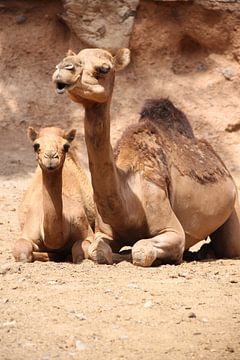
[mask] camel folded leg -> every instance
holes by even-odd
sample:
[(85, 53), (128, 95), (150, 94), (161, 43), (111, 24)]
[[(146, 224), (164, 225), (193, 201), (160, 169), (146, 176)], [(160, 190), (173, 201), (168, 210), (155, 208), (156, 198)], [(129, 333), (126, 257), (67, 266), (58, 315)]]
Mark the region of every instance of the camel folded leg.
[(66, 257), (66, 255), (58, 253), (50, 252), (46, 252), (34, 251), (34, 244), (29, 240), (22, 238), (17, 240), (14, 246), (13, 251), (13, 255), (16, 261), (21, 262), (29, 262), (40, 261), (44, 262), (51, 261), (63, 261)]
[(233, 258), (240, 257), (240, 207), (238, 201), (237, 201), (234, 209), (232, 213), (226, 222), (212, 234), (210, 235), (211, 241), (211, 246), (214, 250), (215, 254), (217, 258)]
[(165, 264), (180, 264), (182, 261), (185, 240), (184, 233), (180, 233), (169, 231), (151, 238), (137, 241), (134, 245), (132, 249), (132, 254), (133, 264), (139, 266), (148, 267), (154, 264), (158, 265)]
[(122, 247), (122, 243), (112, 240), (114, 239), (105, 238), (103, 233), (99, 232), (97, 232), (94, 240), (88, 248), (88, 258), (99, 264), (107, 264), (109, 265), (115, 263), (119, 263), (123, 261), (132, 262), (132, 256), (131, 251), (119, 252)]
[(184, 253), (184, 260), (189, 261), (197, 260), (197, 261), (214, 259), (221, 258), (233, 258), (240, 257), (240, 208), (237, 202), (236, 205), (232, 213), (225, 223), (214, 232), (210, 236), (211, 241), (209, 243), (203, 244), (199, 250), (194, 252), (189, 251)]

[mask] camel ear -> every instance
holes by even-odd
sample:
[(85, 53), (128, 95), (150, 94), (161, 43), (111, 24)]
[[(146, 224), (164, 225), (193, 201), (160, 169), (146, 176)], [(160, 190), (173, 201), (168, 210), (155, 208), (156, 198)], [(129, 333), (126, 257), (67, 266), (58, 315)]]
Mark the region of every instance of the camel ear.
[(76, 53), (69, 49), (66, 55), (67, 56), (75, 56), (76, 54)]
[(114, 57), (114, 67), (115, 71), (119, 71), (123, 69), (129, 64), (130, 60), (130, 50), (126, 48), (120, 48), (122, 49), (118, 49)]
[(34, 142), (38, 136), (38, 132), (32, 127), (28, 127), (27, 132), (27, 134), (29, 138), (32, 142)]
[(68, 142), (72, 142), (75, 138), (77, 130), (75, 129), (71, 129), (71, 130), (65, 133), (64, 137)]

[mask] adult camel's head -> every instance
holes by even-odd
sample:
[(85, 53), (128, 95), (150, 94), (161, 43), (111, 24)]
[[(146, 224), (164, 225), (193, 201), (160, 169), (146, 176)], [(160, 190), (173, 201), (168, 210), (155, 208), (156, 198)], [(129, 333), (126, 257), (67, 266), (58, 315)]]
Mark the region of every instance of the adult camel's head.
[(127, 66), (130, 61), (130, 50), (125, 48), (119, 49), (113, 56), (109, 51), (95, 48), (97, 49), (85, 49), (76, 54), (71, 51), (69, 51), (66, 57), (56, 66), (56, 70), (53, 75), (53, 81), (55, 84), (57, 93), (61, 94), (67, 91), (72, 99), (77, 102), (84, 102), (84, 100), (90, 100), (96, 102), (103, 103), (107, 101), (111, 96), (113, 88), (115, 72), (121, 70)]
[(61, 168), (65, 160), (66, 154), (69, 150), (71, 143), (74, 139), (76, 134), (76, 130), (74, 129), (66, 132), (60, 128), (50, 127), (44, 128), (37, 132), (34, 128), (30, 127), (28, 129), (28, 138), (32, 141), (37, 160), (40, 167), (45, 171), (53, 171)]

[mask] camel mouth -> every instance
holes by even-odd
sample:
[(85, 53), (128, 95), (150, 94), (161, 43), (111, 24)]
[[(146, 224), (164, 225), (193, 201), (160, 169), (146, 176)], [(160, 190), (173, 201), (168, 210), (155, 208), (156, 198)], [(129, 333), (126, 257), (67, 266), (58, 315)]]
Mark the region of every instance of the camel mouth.
[(58, 94), (61, 94), (65, 92), (65, 90), (69, 89), (70, 85), (63, 82), (57, 81), (56, 84), (56, 90)]

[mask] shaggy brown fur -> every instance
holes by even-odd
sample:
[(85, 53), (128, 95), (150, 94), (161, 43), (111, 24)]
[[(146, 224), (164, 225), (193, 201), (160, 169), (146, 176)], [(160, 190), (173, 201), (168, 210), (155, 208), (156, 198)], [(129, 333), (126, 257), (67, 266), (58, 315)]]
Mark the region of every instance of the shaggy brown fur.
[[(119, 159), (122, 164), (121, 152), (125, 154), (124, 148), (126, 148), (136, 152), (136, 157), (138, 160), (135, 164), (131, 164), (132, 171), (139, 171), (139, 164), (145, 164), (144, 175), (150, 180), (163, 188), (163, 184), (170, 183), (169, 166), (174, 165), (182, 175), (186, 175), (202, 184), (217, 182), (221, 177), (230, 176), (228, 171), (209, 143), (203, 140), (198, 140), (194, 135), (190, 124), (184, 113), (176, 108), (169, 100), (165, 99), (153, 100), (147, 100), (141, 114), (139, 123), (128, 127), (116, 145), (114, 153), (115, 159)], [(157, 167), (160, 171), (155, 171)], [(221, 165), (219, 167), (219, 160)]]
[(163, 99), (150, 99), (146, 100), (143, 108), (140, 114), (141, 116), (139, 120), (140, 122), (148, 119), (154, 122), (157, 126), (162, 126), (169, 131), (171, 130), (175, 132), (178, 132), (184, 136), (190, 138), (194, 138), (194, 134), (191, 126), (185, 114), (180, 110), (175, 107), (169, 99)]

